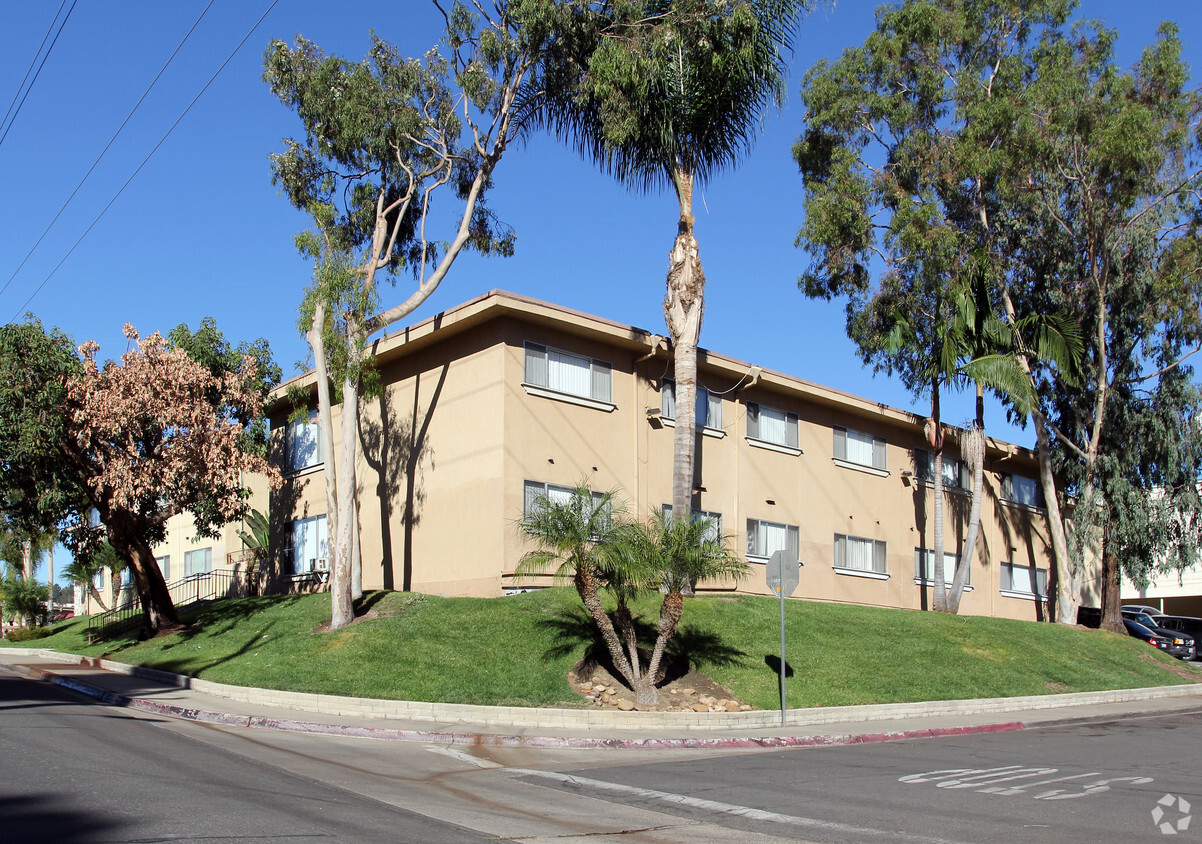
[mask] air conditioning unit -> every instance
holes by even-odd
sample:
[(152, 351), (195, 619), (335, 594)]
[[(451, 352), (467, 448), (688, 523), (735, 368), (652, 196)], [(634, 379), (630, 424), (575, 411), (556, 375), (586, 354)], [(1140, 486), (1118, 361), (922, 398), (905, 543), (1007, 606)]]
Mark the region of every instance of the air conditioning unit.
[(311, 569), (317, 571), (329, 571), (329, 563), (328, 558), (313, 558), (311, 561)]

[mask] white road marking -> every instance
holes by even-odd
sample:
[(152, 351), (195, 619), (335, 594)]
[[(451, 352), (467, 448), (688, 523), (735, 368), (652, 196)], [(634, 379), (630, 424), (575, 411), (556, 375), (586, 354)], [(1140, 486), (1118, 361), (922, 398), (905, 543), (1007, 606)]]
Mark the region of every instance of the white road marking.
[(707, 811), (726, 814), (748, 819), (804, 828), (825, 830), (853, 836), (861, 840), (866, 837), (881, 838), (891, 841), (915, 844), (957, 844), (950, 840), (931, 836), (910, 834), (897, 830), (884, 830), (856, 826), (814, 818), (795, 816), (667, 792), (630, 786), (550, 771), (515, 769), (509, 771), (518, 775), (548, 779), (585, 788), (607, 791), (631, 797), (655, 800)]
[[(938, 788), (957, 789), (972, 789), (979, 793), (1007, 796), (1027, 795), (1034, 788), (1060, 782), (1100, 776), (1101, 772), (1086, 772), (1030, 782), (1022, 782), (1027, 778), (1059, 773), (1059, 769), (1046, 767), (1028, 768), (1013, 765), (989, 769), (946, 769), (904, 776), (898, 781), (909, 784), (934, 783)], [(1084, 783), (1071, 783), (1077, 790), (1056, 788), (1029, 795), (1034, 799), (1058, 800), (1073, 799), (1107, 791), (1112, 783), (1126, 782), (1135, 785), (1151, 783), (1154, 779), (1147, 777), (1124, 776), (1099, 779)], [(1004, 787), (1000, 783), (1011, 783)]]

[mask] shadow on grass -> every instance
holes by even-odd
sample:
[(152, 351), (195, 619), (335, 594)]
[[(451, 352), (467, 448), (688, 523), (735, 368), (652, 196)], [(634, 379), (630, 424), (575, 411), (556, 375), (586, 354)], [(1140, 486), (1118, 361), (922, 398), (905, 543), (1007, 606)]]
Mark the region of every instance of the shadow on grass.
[[(594, 621), (584, 608), (563, 609), (552, 617), (538, 622), (538, 626), (553, 634), (553, 643), (544, 653), (545, 658), (561, 659), (583, 649), (584, 655), (578, 667), (585, 675), (597, 667), (604, 668), (616, 681), (626, 682), (614, 664), (608, 649)], [(664, 686), (685, 676), (693, 667), (722, 666), (741, 663), (748, 654), (726, 644), (718, 634), (690, 625), (682, 625), (667, 643), (656, 686)], [(640, 618), (635, 620), (636, 635), (641, 645), (653, 645), (657, 634), (656, 626)], [(640, 659), (645, 667), (651, 654), (649, 647), (639, 647)]]
[[(781, 666), (781, 661), (779, 656), (770, 654), (764, 656), (764, 662), (779, 678)], [(785, 669), (785, 677), (790, 678), (794, 676), (794, 668), (786, 661), (784, 665)]]

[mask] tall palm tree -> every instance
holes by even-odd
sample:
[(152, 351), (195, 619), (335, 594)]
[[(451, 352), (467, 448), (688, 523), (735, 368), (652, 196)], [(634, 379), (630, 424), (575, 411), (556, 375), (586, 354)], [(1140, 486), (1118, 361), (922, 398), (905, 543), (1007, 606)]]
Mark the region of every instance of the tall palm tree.
[(801, 13), (812, 5), (812, 0), (740, 0), (718, 4), (705, 0), (647, 0), (607, 5), (581, 14), (595, 15), (554, 71), (549, 71), (537, 118), (624, 184), (642, 193), (671, 186), (678, 204), (677, 236), (671, 249), (664, 309), (674, 355), (676, 402), (672, 512), (681, 522), (691, 516), (694, 476), (697, 351), (703, 315), (705, 278), (694, 231), (693, 199), (695, 184), (736, 163), (750, 149), (765, 109), (782, 101), (787, 67), (786, 60)]

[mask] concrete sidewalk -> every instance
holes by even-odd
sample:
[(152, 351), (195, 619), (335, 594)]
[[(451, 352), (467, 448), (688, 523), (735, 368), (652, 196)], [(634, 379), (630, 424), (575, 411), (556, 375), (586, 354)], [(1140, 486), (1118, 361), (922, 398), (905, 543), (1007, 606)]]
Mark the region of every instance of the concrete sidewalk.
[(106, 703), (169, 717), (223, 725), (430, 743), (565, 748), (720, 748), (834, 745), (1012, 730), (1084, 720), (1107, 720), (1177, 711), (1202, 710), (1202, 684), (1057, 695), (788, 710), (783, 728), (779, 710), (727, 713), (627, 712), (593, 709), (549, 709), (393, 701), (286, 692), (225, 685), (131, 665), (36, 649), (4, 648), (0, 650), (0, 670), (56, 684)]

